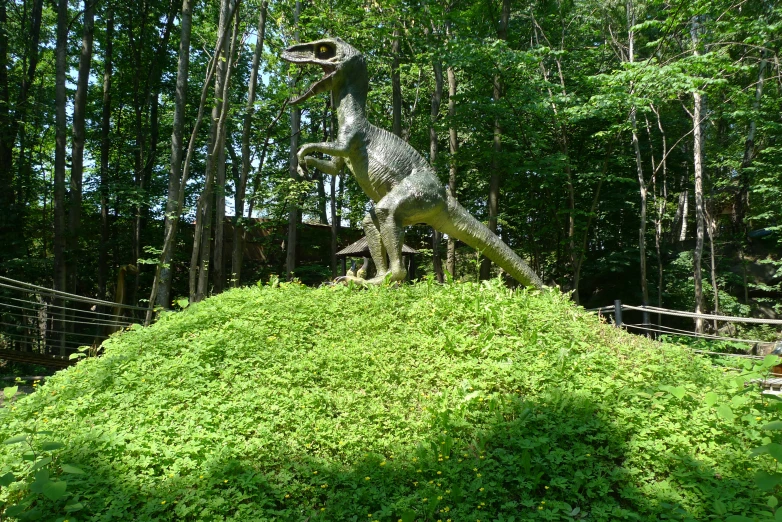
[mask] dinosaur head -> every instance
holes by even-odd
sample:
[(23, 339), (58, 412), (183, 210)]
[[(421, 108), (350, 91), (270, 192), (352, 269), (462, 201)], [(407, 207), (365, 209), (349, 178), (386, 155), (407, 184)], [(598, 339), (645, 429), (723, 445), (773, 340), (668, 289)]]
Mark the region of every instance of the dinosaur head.
[[(338, 85), (344, 82), (346, 76), (353, 74), (366, 74), (363, 57), (360, 52), (339, 38), (327, 38), (319, 40), (295, 45), (286, 49), (281, 56), (284, 60), (294, 63), (320, 65), (324, 72), (324, 77), (310, 86), (305, 93), (291, 101), (292, 104), (297, 104), (317, 94), (334, 89)], [(363, 71), (355, 71), (356, 67), (360, 67)]]

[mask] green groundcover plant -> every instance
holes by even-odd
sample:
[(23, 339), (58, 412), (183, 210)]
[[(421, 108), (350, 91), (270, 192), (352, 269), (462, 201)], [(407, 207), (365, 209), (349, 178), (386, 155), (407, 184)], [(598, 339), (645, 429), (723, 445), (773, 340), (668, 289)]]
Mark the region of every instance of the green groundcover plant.
[(712, 361), (674, 345), (664, 345), (622, 332), (577, 308), (557, 291), (510, 291), (497, 282), (438, 285), (429, 281), (409, 286), (360, 289), (341, 286), (312, 289), (297, 284), (265, 285), (234, 290), (163, 317), (154, 326), (127, 331), (108, 340), (103, 357), (85, 359), (52, 377), (32, 395), (7, 400), (0, 417), (0, 519), (78, 520), (395, 521), (714, 520), (775, 520), (777, 477), (776, 402), (744, 383), (766, 371), (775, 360), (748, 364), (739, 370), (715, 367)]

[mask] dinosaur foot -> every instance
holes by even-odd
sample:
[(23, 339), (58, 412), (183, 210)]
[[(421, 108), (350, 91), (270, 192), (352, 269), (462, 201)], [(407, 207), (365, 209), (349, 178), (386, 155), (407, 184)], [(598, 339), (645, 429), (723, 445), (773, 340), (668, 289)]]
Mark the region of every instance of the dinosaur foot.
[(344, 284), (346, 285), (352, 282), (352, 283), (357, 284), (363, 286), (370, 284), (370, 281), (365, 279), (353, 276), (347, 276), (343, 276), (337, 277), (334, 281), (335, 284)]

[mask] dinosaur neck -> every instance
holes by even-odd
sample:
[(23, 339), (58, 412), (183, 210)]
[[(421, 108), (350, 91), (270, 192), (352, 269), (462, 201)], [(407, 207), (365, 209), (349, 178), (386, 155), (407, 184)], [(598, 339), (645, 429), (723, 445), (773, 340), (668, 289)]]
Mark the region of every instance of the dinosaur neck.
[[(366, 121), (366, 113), (365, 109), (366, 105), (367, 90), (366, 86), (356, 85), (347, 82), (334, 91), (334, 97), (338, 120), (339, 125), (341, 128), (346, 125), (349, 126)], [(362, 83), (367, 83), (366, 80)]]

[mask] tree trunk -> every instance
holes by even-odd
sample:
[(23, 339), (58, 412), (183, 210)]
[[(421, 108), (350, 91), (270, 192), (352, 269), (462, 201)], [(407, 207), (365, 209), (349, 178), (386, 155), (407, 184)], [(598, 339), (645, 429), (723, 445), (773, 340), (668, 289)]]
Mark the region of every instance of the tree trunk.
[[(291, 201), (290, 205), (288, 220), (288, 234), (286, 244), (286, 272), (288, 280), (292, 279), (296, 266), (297, 229), (299, 218), (299, 209), (296, 201)], [(298, 165), (297, 153), (299, 146), (300, 120), (301, 112), (298, 107), (291, 107), (291, 135), (289, 161), (289, 175), (293, 180), (298, 181), (299, 177), (297, 169)], [(299, 43), (299, 30), (298, 26), (301, 9), (301, 1), (297, 0), (295, 4), (294, 18), (293, 21), (294, 31), (293, 40)]]
[(402, 120), (401, 113), (402, 101), (401, 80), (399, 68), (400, 64), (400, 49), (401, 45), (399, 28), (395, 28), (393, 32), (393, 38), (391, 47), (392, 59), (391, 73), (392, 91), (392, 132), (398, 136), (402, 137)]
[[(431, 101), (431, 115), (429, 132), (430, 140), (430, 163), (435, 170), (438, 152), (438, 139), (436, 125), (438, 121), (443, 89), (443, 78), (442, 63), (436, 58), (433, 62), (433, 69), (435, 81), (435, 87)], [(440, 244), (442, 236), (437, 230), (432, 227), (432, 250), (433, 270), (438, 282), (443, 284), (444, 278), (442, 262), (440, 251)]]
[[(693, 130), (694, 177), (695, 181), (694, 185), (696, 206), (696, 244), (693, 256), (693, 264), (695, 291), (695, 313), (702, 314), (705, 308), (702, 284), (702, 273), (701, 269), (704, 238), (705, 215), (703, 192), (703, 170), (702, 159), (703, 141), (701, 125), (703, 104), (702, 94), (696, 89), (693, 93), (693, 110), (692, 114)], [(694, 56), (700, 56), (699, 48), (698, 22), (693, 18), (691, 29)], [(695, 322), (697, 333), (704, 333), (704, 322), (702, 318), (697, 318)]]
[[(456, 197), (457, 193), (456, 186), (458, 147), (458, 138), (456, 126), (456, 107), (457, 81), (454, 68), (450, 65), (447, 70), (449, 100), (448, 105), (449, 127), (449, 149), (450, 153), (448, 186), (451, 194)], [(456, 269), (456, 239), (449, 235), (447, 243), (446, 269), (454, 280), (457, 278)]]
[[(751, 185), (751, 174), (749, 170), (755, 156), (756, 116), (753, 115), (745, 142), (744, 152), (739, 172), (739, 189), (734, 200), (733, 225), (733, 233), (738, 246), (739, 254), (742, 261), (742, 277), (744, 300), (745, 304), (749, 304), (747, 276), (747, 270), (744, 253), (746, 247), (747, 229), (745, 219), (749, 204), (749, 189)], [(758, 80), (756, 84), (753, 107), (754, 111), (758, 111), (762, 97), (767, 61), (764, 54), (759, 65)]]
[(111, 124), (111, 84), (113, 51), (114, 14), (113, 7), (109, 4), (106, 15), (106, 32), (104, 54), (103, 100), (102, 109), (101, 136), (100, 168), (101, 240), (99, 247), (98, 285), (99, 299), (107, 299), (106, 289), (108, 274), (108, 245), (110, 240), (109, 209), (108, 199), (110, 194), (109, 167), (110, 150), (111, 142), (110, 138)]
[[(213, 261), (211, 266), (212, 274), (213, 294), (221, 293), (225, 285), (224, 260), (225, 193), (226, 179), (226, 147), (233, 147), (226, 139), (227, 133), (226, 129), (229, 113), (228, 103), (230, 95), (229, 89), (231, 71), (226, 71), (222, 94), (222, 105), (221, 114), (225, 112), (224, 117), (220, 120), (224, 128), (219, 130), (222, 136), (221, 140), (217, 145), (219, 152), (217, 166), (217, 172), (215, 200), (215, 224), (214, 247), (212, 257)], [(233, 31), (230, 48), (227, 49), (228, 67), (232, 67), (239, 56), (238, 50), (236, 45), (239, 27), (239, 11), (237, 7), (233, 27)], [(236, 152), (232, 150), (232, 158)]]
[[(647, 188), (643, 170), (643, 166), (638, 135), (636, 115), (637, 111), (635, 104), (633, 104), (630, 111), (630, 117), (632, 136), (632, 142), (635, 154), (637, 175), (639, 184), (640, 202), (639, 251), (640, 271), (640, 279), (642, 294), (642, 305), (646, 307), (649, 303), (647, 280), (646, 249), (645, 241), (647, 221)], [(628, 59), (630, 64), (634, 63), (634, 28), (636, 19), (632, 1), (628, 1), (626, 5), (628, 28)], [(629, 94), (634, 95), (634, 86), (631, 81)], [(648, 313), (644, 311), (644, 323), (648, 323)]]
[(79, 242), (82, 196), (83, 160), (85, 141), (87, 94), (92, 52), (94, 21), (94, 9), (95, 3), (88, 0), (85, 3), (82, 45), (78, 72), (77, 87), (74, 99), (73, 117), (72, 166), (70, 184), (69, 212), (68, 219), (68, 235), (69, 245), (68, 249), (69, 275), (71, 279), (71, 291), (78, 294), (78, 277), (76, 269), (79, 257)]
[(8, 68), (13, 65), (9, 62), (9, 46), (7, 26), (7, 0), (2, 0), (0, 4), (0, 49), (0, 187), (5, 187), (0, 192), (0, 208), (5, 209), (0, 216), (0, 222), (3, 226), (0, 230), (3, 239), (11, 236), (13, 219), (5, 214), (14, 208), (14, 194), (12, 190), (7, 190), (13, 185), (13, 171), (12, 166), (15, 135), (13, 135), (10, 108), (10, 96), (8, 74)]
[[(493, 79), (493, 99), (495, 107), (493, 146), (492, 164), (489, 185), (489, 191), (487, 204), (488, 216), (488, 229), (497, 234), (498, 207), (502, 162), (500, 158), (502, 150), (502, 129), (498, 105), (503, 93), (502, 80), (498, 72)], [(503, 0), (501, 17), (497, 35), (499, 40), (507, 40), (507, 32), (510, 15), (510, 0)], [(482, 255), (480, 270), (480, 280), (490, 279), (491, 273), (491, 261)]]
[[(655, 176), (653, 180), (657, 179), (656, 173), (657, 169), (662, 168), (662, 197), (658, 198), (658, 189), (654, 189), (656, 207), (657, 211), (655, 221), (655, 241), (656, 255), (658, 267), (657, 306), (662, 308), (663, 280), (663, 261), (661, 253), (661, 246), (663, 234), (663, 221), (667, 204), (667, 157), (668, 153), (666, 137), (659, 112), (652, 105), (652, 109), (657, 117), (657, 125), (662, 138), (662, 157), (659, 165), (655, 169)], [(662, 314), (658, 314), (658, 325), (662, 325)], [(651, 131), (650, 133), (650, 143), (651, 141)]]
[[(132, 76), (132, 81), (134, 120), (135, 138), (134, 149), (134, 182), (137, 192), (137, 201), (134, 207), (134, 213), (132, 247), (132, 264), (138, 267), (138, 260), (141, 256), (141, 219), (142, 207), (141, 200), (144, 189), (144, 156), (145, 134), (143, 126), (143, 118), (145, 99), (142, 83), (143, 71), (147, 70), (149, 64), (142, 62), (143, 47), (146, 42), (147, 5), (142, 3), (142, 12), (140, 16), (136, 17), (131, 15), (128, 30), (128, 34), (136, 72)], [(137, 35), (134, 31), (134, 23), (138, 17), (140, 22)], [(134, 284), (130, 293), (135, 294), (135, 284)]]
[[(217, 182), (215, 198), (215, 228), (213, 262), (211, 266), (213, 285), (213, 293), (222, 293), (225, 284), (224, 261), (224, 239), (225, 205), (226, 167), (226, 147), (233, 147), (226, 139), (227, 132), (225, 128), (221, 130), (222, 140), (217, 145), (219, 151), (217, 167)], [(229, 68), (237, 60), (239, 56), (236, 44), (239, 27), (239, 11), (237, 8), (233, 28), (233, 33), (230, 47), (227, 51)], [(230, 71), (226, 71), (223, 88), (222, 111), (226, 111), (225, 117), (221, 119), (223, 126), (227, 125), (228, 117), (228, 100), (230, 96), (229, 87)]]
[(243, 125), (241, 152), (242, 156), (242, 168), (239, 182), (236, 187), (235, 202), (235, 215), (232, 258), (232, 272), (233, 286), (240, 286), (241, 275), (246, 228), (243, 218), (247, 183), (251, 166), (251, 159), (250, 142), (252, 130), (252, 120), (254, 113), (258, 72), (264, 44), (265, 36), (266, 17), (268, 2), (264, 0), (260, 10), (257, 34), (256, 47), (254, 52)]
[[(221, 23), (225, 14), (225, 32), (233, 27), (231, 42), (226, 41), (221, 52), (222, 56), (218, 64), (218, 76), (216, 80), (215, 92), (217, 101), (213, 115), (219, 115), (218, 119), (213, 119), (214, 138), (213, 145), (208, 162), (207, 181), (212, 183), (205, 188), (202, 198), (205, 202), (201, 216), (203, 224), (200, 247), (200, 256), (198, 264), (198, 278), (195, 302), (203, 300), (208, 293), (211, 243), (212, 204), (214, 203), (214, 182), (220, 171), (220, 163), (224, 163), (225, 128), (228, 112), (229, 90), (233, 59), (238, 33), (238, 20), (232, 24), (230, 0), (226, 0), (221, 13)], [(235, 5), (239, 1), (234, 0)]]
[[(216, 170), (214, 167), (217, 160), (217, 135), (219, 126), (222, 93), (226, 69), (225, 65), (227, 40), (223, 40), (222, 47), (218, 50), (214, 88), (214, 100), (211, 113), (209, 138), (205, 170), (205, 181), (203, 190), (198, 199), (194, 237), (189, 273), (189, 289), (191, 302), (199, 302), (204, 298), (207, 280), (203, 273), (209, 260), (209, 250), (211, 238), (212, 212), (214, 194), (213, 187)], [(230, 21), (227, 17), (227, 11), (231, 0), (221, 0), (218, 30), (218, 34), (227, 33), (231, 27)]]
[[(710, 276), (713, 294), (713, 303), (714, 307), (713, 312), (717, 316), (720, 312), (720, 307), (719, 292), (717, 278), (717, 271), (715, 251), (714, 240), (714, 236), (716, 233), (717, 225), (716, 220), (706, 213), (705, 218), (710, 245)], [(719, 328), (717, 320), (715, 318), (713, 325), (715, 333), (717, 332)]]
[[(181, 179), (178, 184), (180, 188), (174, 210), (171, 214), (171, 225), (164, 240), (162, 252), (156, 270), (149, 301), (151, 303), (157, 302), (158, 291), (165, 259), (170, 259), (174, 244), (179, 217), (184, 203), (186, 182), (189, 180), (190, 166), (200, 125), (203, 119), (204, 108), (207, 100), (210, 84), (215, 74), (217, 61), (221, 50), (227, 37), (227, 31), (223, 31), (218, 34), (218, 40), (213, 57), (208, 64), (206, 77), (202, 89), (195, 123), (189, 139), (187, 151), (183, 162)], [(154, 309), (150, 306), (146, 315), (145, 324), (150, 324)], [(172, 156), (176, 154), (174, 146), (176, 140), (172, 138)], [(233, 9), (238, 8), (238, 2), (234, 2)], [(183, 32), (186, 25), (190, 26), (189, 19), (187, 24), (183, 24)], [(179, 86), (179, 76), (176, 84)]]
[[(325, 190), (324, 177), (325, 173), (316, 171), (317, 192), (318, 196), (317, 203), (319, 219), (320, 224), (328, 225), (327, 204), (327, 199)], [(322, 126), (323, 141), (327, 142), (329, 138), (329, 106), (327, 103), (324, 108), (323, 116), (321, 124)], [(317, 121), (313, 116), (313, 136), (317, 136), (320, 129), (318, 129)]]
[(62, 291), (66, 290), (67, 268), (65, 259), (66, 254), (65, 201), (66, 193), (65, 178), (66, 147), (67, 143), (66, 128), (67, 124), (66, 115), (66, 70), (67, 66), (68, 8), (68, 0), (59, 0), (57, 16), (57, 37), (55, 55), (56, 80), (55, 85), (55, 103), (56, 107), (55, 122), (56, 129), (55, 144), (54, 191), (54, 234), (53, 243), (54, 265), (54, 289)]
[[(189, 69), (190, 41), (192, 26), (192, 0), (183, 0), (180, 24), (181, 28), (179, 56), (176, 82), (172, 136), (171, 155), (164, 233), (164, 242), (171, 232), (179, 218), (181, 208), (178, 204), (180, 190), (185, 190), (180, 185), (180, 179), (182, 171), (184, 121)], [(154, 300), (155, 305), (168, 309), (170, 302), (170, 292), (172, 275), (171, 266), (173, 249), (169, 249), (168, 254), (163, 256), (159, 270), (159, 291)]]

